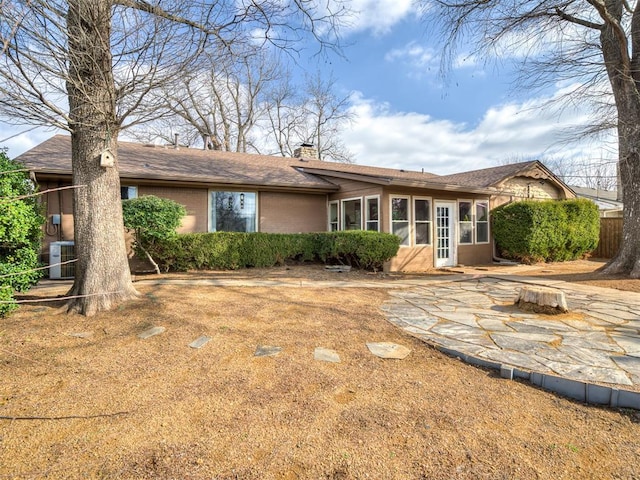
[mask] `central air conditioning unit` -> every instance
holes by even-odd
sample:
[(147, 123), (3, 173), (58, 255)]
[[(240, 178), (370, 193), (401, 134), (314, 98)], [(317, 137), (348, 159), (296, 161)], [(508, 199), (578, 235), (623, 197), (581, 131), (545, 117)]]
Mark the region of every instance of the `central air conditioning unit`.
[(75, 272), (75, 262), (69, 263), (64, 263), (76, 259), (74, 241), (59, 241), (50, 243), (49, 279), (67, 279), (74, 278)]

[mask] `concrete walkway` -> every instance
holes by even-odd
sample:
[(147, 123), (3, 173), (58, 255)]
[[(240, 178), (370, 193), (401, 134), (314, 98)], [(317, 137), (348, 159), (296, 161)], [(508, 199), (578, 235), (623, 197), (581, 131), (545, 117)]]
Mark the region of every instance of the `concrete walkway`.
[[(542, 279), (511, 276), (466, 276), (456, 281), (433, 282), (416, 287), (390, 291), (392, 298), (381, 307), (392, 323), (448, 353), (471, 363), (498, 369), (504, 378), (520, 377), (543, 387), (585, 402), (640, 409), (640, 394), (628, 388), (640, 384), (640, 294)], [(519, 290), (524, 284), (536, 284), (557, 288), (565, 292), (570, 313), (554, 316), (522, 312), (513, 305)]]

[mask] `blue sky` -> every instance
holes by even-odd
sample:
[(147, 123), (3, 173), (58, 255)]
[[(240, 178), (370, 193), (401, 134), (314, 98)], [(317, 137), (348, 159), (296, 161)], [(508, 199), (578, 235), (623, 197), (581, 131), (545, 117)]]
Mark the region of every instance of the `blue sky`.
[[(410, 0), (350, 0), (353, 9), (359, 11), (348, 28), (343, 29), (344, 58), (334, 55), (309, 65), (310, 74), (318, 68), (332, 72), (342, 96), (350, 96), (350, 106), (355, 121), (342, 134), (342, 139), (355, 155), (356, 163), (426, 171), (442, 174), (493, 166), (509, 161), (536, 159), (552, 162), (558, 159), (586, 162), (598, 162), (602, 159), (615, 159), (616, 153), (610, 144), (582, 140), (569, 143), (559, 142), (566, 137), (568, 128), (586, 123), (589, 111), (547, 104), (548, 100), (560, 95), (568, 85), (558, 85), (541, 92), (519, 92), (512, 87), (513, 75), (512, 66), (518, 59), (518, 52), (513, 53), (513, 58), (503, 58), (499, 65), (484, 63), (462, 51), (444, 80), (440, 74), (440, 58), (442, 50)], [(51, 131), (37, 130), (25, 133), (3, 143), (14, 157), (52, 135)], [(0, 141), (26, 129), (0, 123)]]

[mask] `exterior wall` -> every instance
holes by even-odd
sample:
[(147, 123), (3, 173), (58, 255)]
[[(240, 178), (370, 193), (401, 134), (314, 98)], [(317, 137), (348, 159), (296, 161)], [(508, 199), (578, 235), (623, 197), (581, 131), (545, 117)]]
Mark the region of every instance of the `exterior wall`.
[(165, 187), (140, 185), (138, 188), (138, 196), (153, 195), (163, 198), (170, 199), (182, 205), (184, 205), (187, 211), (187, 215), (183, 218), (181, 226), (178, 230), (179, 233), (184, 233), (207, 232), (209, 215), (208, 210), (208, 190), (201, 188), (175, 187)]
[(398, 252), (397, 256), (391, 259), (389, 266), (389, 270), (393, 272), (422, 272), (434, 269), (433, 246), (422, 246), (420, 247), (401, 247)]
[[(45, 224), (42, 251), (42, 261), (49, 264), (49, 246), (51, 242), (73, 240), (74, 234), (73, 209), (73, 191), (68, 189), (44, 194), (42, 200), (44, 204), (45, 214), (47, 220)], [(39, 185), (41, 191), (70, 185), (66, 182), (40, 182)], [(53, 225), (53, 215), (60, 215), (61, 222), (60, 225)]]
[(491, 264), (493, 255), (492, 252), (492, 243), (486, 244), (464, 245), (458, 245), (458, 265), (482, 265)]
[[(389, 271), (398, 271), (413, 272), (426, 271), (434, 268), (434, 249), (436, 242), (434, 205), (436, 201), (456, 202), (460, 200), (481, 200), (490, 201), (489, 197), (485, 195), (471, 194), (455, 192), (429, 191), (418, 189), (385, 188), (381, 200), (382, 223), (381, 232), (391, 232), (391, 219), (390, 198), (396, 196), (427, 198), (431, 199), (431, 245), (427, 246), (414, 245), (408, 246), (401, 246), (396, 257), (391, 260), (389, 266)], [(466, 265), (476, 265), (492, 263), (492, 247), (491, 232), (489, 232), (489, 243), (458, 245), (458, 231), (457, 222), (454, 228), (455, 241), (457, 256), (457, 264)], [(413, 221), (410, 226), (413, 228)]]
[(259, 216), (259, 231), (270, 233), (302, 233), (327, 231), (327, 196), (323, 194), (301, 194), (270, 192), (260, 192), (258, 212)]
[(522, 200), (550, 200), (565, 199), (566, 197), (563, 191), (555, 186), (549, 181), (528, 177), (514, 177), (500, 185), (501, 194), (492, 198), (491, 204), (491, 208), (515, 201)]

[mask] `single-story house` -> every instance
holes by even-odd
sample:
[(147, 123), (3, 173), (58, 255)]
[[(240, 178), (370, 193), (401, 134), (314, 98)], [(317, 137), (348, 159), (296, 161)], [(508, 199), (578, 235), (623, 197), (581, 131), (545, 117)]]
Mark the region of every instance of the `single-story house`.
[[(395, 233), (401, 237), (402, 248), (390, 264), (391, 271), (422, 271), (430, 268), (491, 263), (493, 254), (489, 217), (490, 209), (500, 204), (525, 198), (571, 199), (576, 195), (539, 161), (532, 161), (443, 176), (430, 173), (321, 161), (316, 159), (315, 151), (307, 145), (299, 149), (293, 158), (262, 155), (158, 146), (120, 142), (118, 154), (122, 199), (150, 194), (173, 199), (188, 209), (179, 232), (252, 231), (288, 233), (362, 229)], [(71, 141), (69, 136), (57, 135), (17, 157), (30, 169), (41, 190), (71, 185)], [(48, 243), (73, 240), (72, 190), (62, 190), (44, 194), (47, 217), (44, 256), (47, 262)]]

